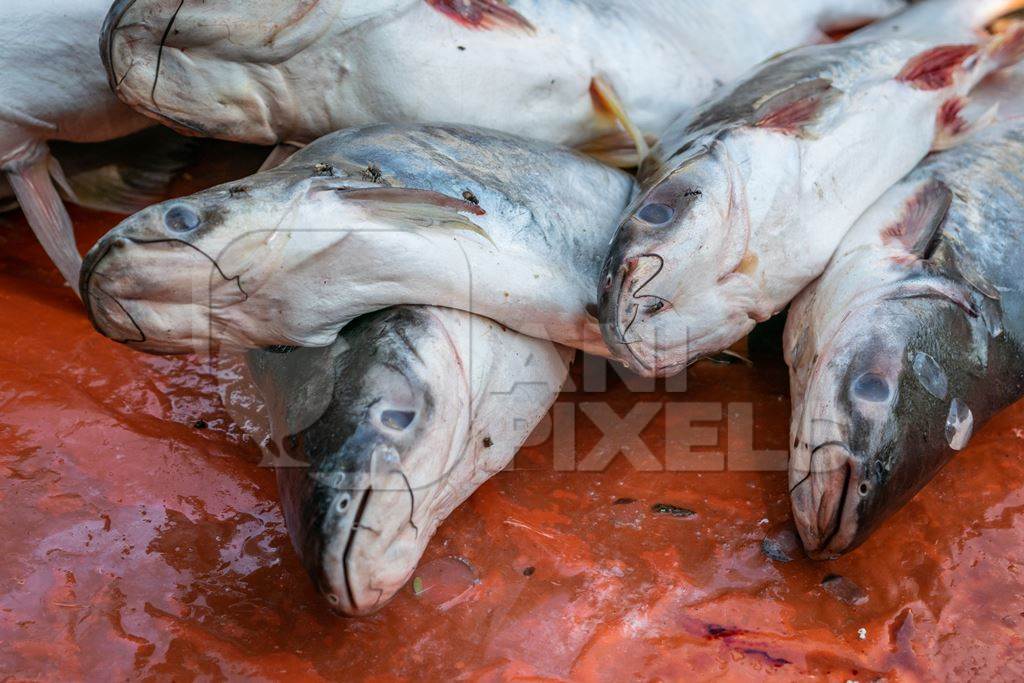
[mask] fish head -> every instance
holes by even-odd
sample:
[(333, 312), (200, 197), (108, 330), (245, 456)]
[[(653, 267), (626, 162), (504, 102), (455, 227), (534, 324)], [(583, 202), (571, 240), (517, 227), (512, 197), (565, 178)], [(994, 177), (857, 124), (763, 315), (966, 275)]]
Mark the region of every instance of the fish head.
[[(198, 2), (191, 0), (117, 0), (107, 15), (99, 43), (110, 86), (126, 103), (182, 133), (272, 145), (284, 140), (294, 120), (311, 108), (308, 98), (318, 98), (317, 90), (296, 88), (296, 79), (313, 68), (299, 69), (293, 59), (311, 48), (334, 28), (346, 29), (401, 4), (398, 0), (261, 0), (257, 3), (238, 3), (222, 0)], [(343, 74), (343, 64), (324, 67), (322, 63), (319, 68), (333, 74)], [(342, 42), (330, 47), (338, 54)]]
[(82, 297), (94, 327), (102, 334), (140, 350), (156, 353), (183, 353), (208, 351), (211, 340), (221, 342), (227, 347), (250, 348), (287, 341), (261, 342), (262, 336), (275, 330), (258, 308), (256, 294), (293, 258), (296, 246), (289, 236), (295, 224), (308, 224), (302, 200), (309, 196), (310, 181), (284, 171), (272, 171), (202, 191), (195, 195), (158, 204), (130, 216), (98, 241), (85, 258), (81, 273)]
[(965, 314), (962, 304), (934, 290), (910, 288), (853, 309), (841, 322), (837, 330), (799, 362), (811, 363), (800, 407), (793, 415), (793, 439), (789, 474), (793, 514), (806, 551), (815, 559), (831, 559), (858, 546), (868, 535), (919, 491), (970, 435), (974, 417), (963, 397), (973, 378), (984, 372), (984, 360), (973, 350), (983, 343), (976, 320)]
[[(468, 402), (462, 389), (464, 349), (456, 347), (436, 315), (426, 308), (402, 306), (359, 318), (344, 329), (333, 349), (332, 387), (306, 386), (330, 395), (326, 408), (318, 407), (315, 415), (289, 414), (290, 425), (279, 445), (291, 467), (278, 466), (278, 481), (287, 527), (304, 566), (333, 609), (347, 616), (368, 614), (382, 607), (411, 576), (439, 519), (433, 511), (450, 491), (445, 477), (452, 465), (448, 454), (458, 453)], [(305, 402), (308, 394), (301, 387), (285, 400)], [(274, 391), (273, 385), (256, 377), (265, 395)], [(312, 353), (318, 350), (300, 349), (287, 355)]]
[(703, 147), (643, 191), (628, 208), (612, 242), (601, 280), (600, 318), (604, 339), (618, 359), (643, 375), (672, 374), (698, 358), (724, 349), (754, 325), (750, 317), (752, 278), (737, 266), (746, 250), (747, 221), (737, 200), (735, 170), (721, 144), (714, 142)]

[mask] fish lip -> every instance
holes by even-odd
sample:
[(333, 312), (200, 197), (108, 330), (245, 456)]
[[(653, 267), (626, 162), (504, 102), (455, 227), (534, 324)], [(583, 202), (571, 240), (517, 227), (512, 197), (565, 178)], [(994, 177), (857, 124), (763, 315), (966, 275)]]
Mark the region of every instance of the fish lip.
[[(862, 473), (862, 467), (845, 443), (840, 441), (826, 441), (812, 449), (812, 454), (826, 448), (841, 450), (845, 457), (842, 466), (825, 472), (814, 472), (812, 458), (807, 475), (791, 490), (791, 503), (794, 520), (807, 555), (813, 560), (831, 560), (854, 548), (858, 543), (861, 535), (854, 514), (857, 503), (856, 492)], [(814, 496), (815, 479), (833, 487), (839, 486), (838, 497)]]
[[(662, 366), (649, 362), (640, 356), (632, 347), (642, 339), (631, 341), (625, 337), (636, 321), (641, 312), (641, 304), (645, 299), (665, 300), (654, 295), (639, 294), (663, 272), (666, 260), (659, 253), (647, 252), (629, 258), (622, 256), (613, 260), (610, 256), (608, 262), (625, 263), (620, 277), (613, 279), (614, 285), (602, 294), (602, 334), (608, 347), (612, 350), (617, 359), (623, 362), (633, 371), (644, 375), (664, 373), (681, 365), (677, 362)], [(644, 259), (657, 259), (659, 264), (655, 272), (630, 291), (626, 282)], [(623, 305), (627, 300), (636, 306), (632, 319), (627, 324), (623, 315)]]
[(112, 91), (116, 94), (120, 88), (113, 70), (113, 54), (112, 56), (114, 34), (128, 10), (135, 4), (137, 0), (116, 0), (108, 11), (102, 25), (99, 40), (99, 45), (101, 60), (106, 71), (108, 84)]
[(105, 336), (105, 332), (101, 328), (98, 323), (93, 306), (93, 299), (91, 295), (91, 285), (93, 275), (97, 267), (109, 253), (120, 237), (112, 239), (108, 236), (105, 237), (88, 252), (80, 268), (79, 285), (80, 294), (85, 307), (87, 316), (96, 331)]

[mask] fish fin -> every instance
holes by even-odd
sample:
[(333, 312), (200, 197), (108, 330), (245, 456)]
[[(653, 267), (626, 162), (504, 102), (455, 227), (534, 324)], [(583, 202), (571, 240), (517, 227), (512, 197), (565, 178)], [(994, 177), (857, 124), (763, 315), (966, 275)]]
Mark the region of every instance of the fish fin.
[(51, 154), (48, 160), (48, 172), (60, 191), (62, 191), (69, 200), (76, 204), (80, 203), (77, 194), (70, 183), (58, 159)]
[(1007, 21), (1001, 25), (997, 34), (984, 48), (986, 60), (990, 65), (976, 78), (979, 80), (992, 71), (1012, 66), (1024, 59), (1024, 20), (1016, 19)]
[(754, 365), (753, 361), (739, 353), (729, 350), (724, 350), (706, 357), (706, 360), (718, 365), (725, 365), (742, 364), (752, 368)]
[[(175, 134), (166, 129), (154, 129), (119, 140), (104, 143), (92, 153), (109, 154), (111, 162), (80, 173), (74, 173), (67, 181), (71, 189), (67, 194), (70, 201), (92, 209), (124, 214), (131, 214), (165, 199), (174, 180), (196, 160), (197, 140)], [(143, 155), (136, 151), (141, 147), (146, 150)]]
[(489, 29), (502, 28), (523, 30), (533, 34), (537, 30), (529, 21), (516, 11), (508, 6), (506, 0), (427, 0), (427, 4), (463, 26), (474, 29)]
[(965, 94), (992, 72), (1014, 65), (1024, 59), (1024, 21), (1014, 20), (1005, 23), (999, 32), (984, 44), (955, 44), (941, 45), (927, 50), (911, 58), (896, 76), (896, 80), (920, 90), (937, 90), (957, 85), (961, 94)]
[(976, 56), (980, 47), (973, 44), (962, 44), (960, 45), (943, 45), (929, 49), (911, 58), (896, 76), (896, 80), (919, 90), (937, 90), (952, 86), (957, 72), (968, 64), (968, 60)]
[(376, 188), (366, 188), (344, 189), (340, 190), (345, 199), (352, 200), (377, 201), (403, 205), (430, 206), (452, 210), (458, 212), (464, 212), (479, 216), (485, 215), (486, 211), (476, 203), (463, 199), (457, 199), (435, 191), (412, 188), (382, 187)]
[(940, 181), (933, 180), (924, 184), (906, 201), (904, 209), (899, 219), (882, 232), (883, 243), (898, 245), (919, 259), (928, 259), (934, 251), (952, 203), (953, 194), (950, 188)]
[(295, 153), (302, 148), (301, 144), (285, 142), (275, 146), (264, 162), (259, 168), (257, 172), (261, 172), (275, 168), (283, 164)]
[(966, 98), (955, 97), (943, 103), (937, 115), (935, 138), (932, 145), (932, 151), (940, 151), (949, 149), (959, 144), (976, 132), (994, 123), (998, 118), (999, 103), (995, 104), (971, 121), (963, 115), (968, 102)]
[(59, 128), (56, 124), (38, 118), (28, 113), (15, 108), (9, 104), (0, 102), (0, 121), (7, 121), (16, 125), (32, 129), (36, 129), (43, 131), (56, 132)]
[(82, 260), (76, 244), (71, 220), (52, 181), (49, 170), (49, 153), (45, 152), (30, 163), (13, 170), (7, 170), (8, 180), (34, 233), (46, 252), (73, 290), (78, 294), (79, 276)]
[(754, 112), (755, 126), (806, 137), (810, 126), (819, 121), (824, 110), (842, 95), (842, 91), (834, 87), (830, 80), (821, 78), (797, 83), (756, 103)]
[[(644, 160), (639, 156), (639, 152), (633, 139), (623, 130), (616, 130), (593, 139), (577, 146), (576, 150), (608, 165), (623, 169), (638, 168)], [(657, 140), (653, 135), (645, 135), (645, 140), (650, 148)]]
[(341, 189), (338, 194), (346, 201), (373, 203), (373, 214), (383, 215), (406, 227), (420, 229), (437, 227), (470, 231), (494, 243), (484, 230), (463, 214), (482, 216), (487, 213), (480, 206), (470, 201), (454, 198), (434, 191), (410, 188), (381, 187), (373, 188)]
[(869, 0), (852, 3), (832, 3), (831, 7), (823, 11), (818, 20), (818, 28), (824, 34), (832, 35), (836, 34), (845, 35), (880, 19), (890, 16), (906, 7), (906, 2), (902, 0)]
[(635, 146), (637, 157), (641, 163), (648, 155), (650, 150), (644, 135), (632, 121), (625, 107), (609, 83), (599, 76), (591, 79), (590, 92), (595, 109), (599, 112), (611, 116), (620, 124)]

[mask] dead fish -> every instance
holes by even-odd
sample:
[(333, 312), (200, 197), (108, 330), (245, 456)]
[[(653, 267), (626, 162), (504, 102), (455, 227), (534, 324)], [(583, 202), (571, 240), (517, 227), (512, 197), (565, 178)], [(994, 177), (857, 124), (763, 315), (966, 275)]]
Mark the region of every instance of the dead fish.
[(209, 350), (209, 344), (244, 349), (272, 346), (325, 346), (333, 343), (339, 330), (356, 317), (391, 305), (416, 304), (445, 306), (484, 315), (521, 332), (597, 353), (606, 353), (593, 312), (597, 278), (614, 225), (632, 190), (631, 177), (566, 148), (485, 130), (429, 125), (405, 126), (383, 125), (339, 132), (311, 144), (271, 171), (149, 208), (125, 221), (97, 243), (86, 258), (81, 279), (86, 307), (98, 331), (142, 351), (172, 353)]
[(898, 10), (903, 0), (795, 0), (753, 3), (743, 0), (601, 0), (593, 3), (574, 0), (274, 0), (257, 3), (180, 0), (117, 0), (106, 19), (101, 44), (111, 86), (131, 106), (182, 132), (254, 143), (308, 142), (342, 128), (372, 124), (435, 121), (484, 127), (570, 145), (589, 143), (588, 149), (617, 156), (619, 122), (643, 148), (642, 132), (658, 134), (683, 109), (698, 103), (715, 89), (776, 52), (825, 39), (823, 31), (859, 25)]
[(150, 121), (123, 104), (110, 92), (95, 44), (110, 0), (4, 0), (0, 5), (0, 175), (5, 175), (40, 243), (72, 288), (77, 291), (81, 258), (75, 242), (72, 225), (53, 181), (73, 195), (47, 146), (47, 141), (95, 142), (119, 138), (152, 125)]
[(505, 467), (550, 406), (566, 376), (573, 351), (509, 331), (491, 321), (456, 310), (430, 307), (397, 307), (365, 316), (348, 325), (333, 346), (317, 349), (299, 349), (284, 355), (255, 350), (249, 356), (253, 377), (267, 401), (279, 450), (288, 463), (276, 470), (287, 525), (296, 550), (317, 586), (336, 612), (351, 616), (369, 614), (381, 608), (409, 579), (436, 527), (482, 483)]
[(951, 146), (973, 126), (962, 115), (968, 93), (983, 76), (1019, 59), (1024, 51), (1024, 24), (1016, 22), (998, 36), (981, 35), (980, 27), (1021, 1), (925, 0), (906, 13), (835, 44), (801, 48), (774, 59), (674, 124), (641, 168), (638, 196), (628, 209), (611, 246), (602, 281), (600, 317), (606, 340), (617, 358), (644, 375), (674, 374), (695, 360), (726, 348), (776, 313), (823, 270), (840, 240), (859, 215), (934, 148)]
[(920, 490), (951, 457), (967, 445), (972, 433), (1002, 408), (1024, 396), (1024, 290), (1019, 273), (1024, 259), (1024, 178), (1024, 118), (996, 125), (956, 148), (930, 158), (888, 192), (852, 227), (823, 276), (793, 302), (784, 339), (793, 400), (790, 482), (793, 513), (803, 544), (813, 558), (832, 558), (855, 547)]
[[(126, 214), (134, 213), (165, 198), (171, 184), (183, 170), (195, 161), (196, 140), (180, 136), (165, 128), (153, 127), (125, 137), (99, 143), (74, 143), (55, 141), (49, 144), (51, 154), (65, 174), (70, 192), (60, 192), (64, 201), (95, 210)], [(0, 211), (12, 209), (18, 206), (12, 189), (4, 177), (0, 175)], [(140, 149), (146, 150), (146, 154), (139, 154)]]

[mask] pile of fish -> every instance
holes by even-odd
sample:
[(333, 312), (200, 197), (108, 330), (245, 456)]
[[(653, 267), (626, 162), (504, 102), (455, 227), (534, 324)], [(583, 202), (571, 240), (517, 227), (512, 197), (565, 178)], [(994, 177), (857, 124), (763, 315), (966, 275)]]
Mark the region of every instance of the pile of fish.
[[(486, 479), (503, 469), (554, 401), (576, 349), (617, 360), (643, 376), (671, 375), (742, 340), (756, 324), (789, 309), (784, 341), (793, 400), (790, 481), (794, 521), (809, 556), (828, 559), (850, 550), (914, 495), (987, 419), (1024, 395), (1024, 288), (1014, 266), (1024, 258), (1024, 93), (1022, 0), (791, 0), (775, 2), (671, 0), (268, 0), (264, 2), (168, 0), (12, 0), (0, 9), (0, 167), (45, 249), (81, 297), (97, 331), (142, 352), (244, 352), (271, 417), (285, 520), (302, 561), (332, 607), (349, 616), (374, 612), (407, 582), (436, 526)], [(183, 134), (275, 146), (260, 173), (136, 211), (80, 259), (61, 198), (112, 208), (145, 205), (186, 162), (174, 143), (133, 142), (136, 158), (109, 158), (100, 183), (88, 167), (79, 186), (53, 141), (101, 143), (159, 123)], [(66, 29), (60, 44), (30, 39), (57, 22)]]

